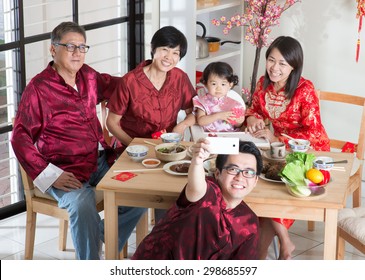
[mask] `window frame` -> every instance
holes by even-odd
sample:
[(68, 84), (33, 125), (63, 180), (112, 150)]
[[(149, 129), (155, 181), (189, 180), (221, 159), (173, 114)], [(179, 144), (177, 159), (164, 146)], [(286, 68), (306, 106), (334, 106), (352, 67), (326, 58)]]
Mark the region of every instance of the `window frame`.
[[(137, 64), (144, 60), (144, 0), (127, 0), (128, 11), (128, 15), (101, 21), (94, 22), (82, 25), (86, 31), (93, 30), (123, 23), (128, 23), (127, 45), (128, 53), (128, 71), (135, 68)], [(14, 71), (15, 79), (14, 89), (18, 103), (21, 98), (21, 95), (26, 86), (26, 59), (25, 48), (27, 44), (38, 42), (50, 39), (51, 32), (44, 33), (26, 37), (24, 33), (24, 9), (22, 0), (13, 0), (14, 9), (14, 24), (15, 28), (14, 32), (15, 40), (12, 42), (0, 45), (0, 52), (11, 50), (18, 50), (15, 55), (15, 64)], [(0, 220), (20, 213), (26, 210), (25, 200), (0, 208)], [(79, 0), (71, 0), (72, 4), (72, 21), (79, 23)], [(4, 126), (0, 126), (0, 134), (11, 132), (13, 128), (12, 123)]]

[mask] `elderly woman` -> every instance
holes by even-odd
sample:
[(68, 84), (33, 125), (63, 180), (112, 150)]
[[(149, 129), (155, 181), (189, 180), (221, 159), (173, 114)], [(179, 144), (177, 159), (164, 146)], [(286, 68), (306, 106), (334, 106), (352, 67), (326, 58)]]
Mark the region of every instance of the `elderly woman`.
[[(184, 133), (184, 130), (195, 123), (195, 117), (191, 114), (193, 105), (191, 100), (195, 94), (195, 90), (190, 81), (186, 73), (176, 67), (177, 63), (185, 56), (187, 49), (187, 41), (184, 35), (174, 27), (170, 26), (165, 26), (156, 32), (153, 37), (151, 43), (151, 49), (152, 60), (148, 60), (143, 62), (123, 77), (119, 87), (108, 103), (109, 112), (107, 120), (107, 126), (111, 133), (120, 141), (122, 145), (126, 146), (131, 142), (134, 137), (138, 137), (151, 138), (153, 134), (162, 131)], [(188, 115), (184, 120), (177, 125), (177, 118), (180, 110), (185, 110)]]
[[(187, 51), (187, 41), (183, 33), (171, 26), (165, 26), (157, 31), (152, 38), (151, 43), (151, 49), (152, 60), (148, 60), (141, 63), (133, 70), (123, 76), (115, 92), (111, 98), (107, 106), (109, 109), (107, 120), (107, 126), (110, 131), (122, 145), (122, 150), (136, 137), (151, 138), (153, 135), (162, 131), (184, 133), (184, 130), (195, 123), (195, 116), (191, 114), (193, 105), (192, 99), (195, 94), (195, 90), (190, 81), (186, 73), (175, 67), (178, 63), (185, 55)], [(187, 115), (185, 119), (177, 124), (177, 118), (180, 110), (185, 110)], [(127, 236), (119, 236), (119, 249), (121, 250), (126, 240)], [(156, 221), (162, 215), (161, 211), (156, 211)], [(121, 225), (122, 219), (119, 223), (119, 232), (122, 231)]]

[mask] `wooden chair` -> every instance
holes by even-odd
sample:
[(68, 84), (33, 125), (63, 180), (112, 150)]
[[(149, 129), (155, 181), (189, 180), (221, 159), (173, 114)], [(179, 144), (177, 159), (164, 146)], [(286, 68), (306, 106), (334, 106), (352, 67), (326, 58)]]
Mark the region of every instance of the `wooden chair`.
[[(52, 196), (43, 193), (35, 186), (31, 178), (26, 173), (24, 169), (20, 165), (21, 174), (25, 192), (26, 204), (26, 229), (25, 252), (25, 259), (33, 259), (35, 235), (37, 214), (39, 213), (60, 219), (59, 230), (59, 250), (64, 251), (66, 247), (68, 224), (69, 217), (67, 211), (58, 207), (57, 201)], [(99, 191), (96, 191), (97, 210), (100, 212), (104, 209), (103, 198), (103, 193)]]
[[(352, 201), (353, 207), (359, 207), (361, 204), (361, 185), (363, 169), (364, 154), (365, 148), (365, 98), (363, 97), (351, 95), (340, 93), (321, 91), (317, 91), (318, 96), (322, 107), (325, 102), (330, 102), (333, 104), (342, 104), (341, 107), (350, 107), (346, 105), (353, 105), (355, 109), (355, 107), (361, 108), (362, 111), (361, 116), (360, 126), (358, 130), (358, 134), (356, 146), (356, 158), (359, 163), (359, 167), (355, 173), (351, 176), (348, 185), (346, 198), (348, 195), (352, 195)], [(330, 147), (339, 150), (343, 148), (347, 141), (345, 140), (334, 139), (329, 134), (330, 140)], [(314, 222), (309, 220), (308, 225), (308, 230), (313, 232), (314, 228)], [(346, 135), (346, 127), (341, 127), (342, 135)], [(333, 113), (338, 115), (341, 113), (337, 110)], [(346, 199), (343, 204), (346, 205)], [(323, 119), (323, 114), (321, 115), (322, 119)]]
[[(69, 217), (67, 211), (58, 207), (57, 201), (51, 196), (45, 193), (42, 193), (34, 184), (31, 178), (27, 174), (20, 164), (20, 169), (25, 193), (26, 203), (26, 229), (25, 252), (25, 259), (33, 259), (36, 224), (37, 213), (39, 213), (60, 219), (59, 228), (59, 250), (64, 251), (66, 250), (68, 223)], [(104, 210), (103, 192), (99, 191), (96, 191), (96, 207), (99, 213)], [(103, 129), (104, 136), (108, 144), (110, 143), (111, 139), (109, 132), (106, 130), (105, 121), (106, 112), (105, 101), (101, 108), (104, 115), (103, 122), (104, 122)], [(127, 248), (128, 244), (126, 244), (120, 254), (120, 259), (127, 257)]]
[(365, 254), (365, 207), (358, 207), (356, 208), (345, 208), (340, 211), (338, 216), (337, 243), (337, 259), (344, 259), (345, 247), (345, 241), (349, 243), (354, 247), (364, 254)]
[(111, 145), (112, 137), (109, 132), (109, 131), (106, 126), (107, 111), (106, 104), (107, 106), (107, 101), (103, 101), (99, 104), (101, 104), (100, 108), (101, 110), (101, 119), (100, 121), (102, 125), (103, 131), (103, 135), (105, 140), (108, 145)]
[[(317, 92), (322, 105), (323, 102), (336, 102), (342, 104), (341, 106), (346, 104), (355, 106), (360, 107), (362, 112), (361, 117), (360, 126), (358, 130), (358, 134), (356, 146), (356, 157), (359, 163), (359, 168), (350, 178), (347, 190), (348, 195), (352, 195), (353, 202), (352, 200), (353, 207), (357, 207), (361, 206), (361, 185), (363, 166), (365, 146), (365, 98), (363, 97), (338, 93), (322, 91)], [(330, 147), (341, 150), (347, 142), (346, 140), (341, 140), (330, 137)], [(346, 136), (346, 127), (341, 127), (341, 134)], [(336, 111), (335, 114), (340, 114), (340, 112)], [(344, 201), (344, 205), (347, 203)]]

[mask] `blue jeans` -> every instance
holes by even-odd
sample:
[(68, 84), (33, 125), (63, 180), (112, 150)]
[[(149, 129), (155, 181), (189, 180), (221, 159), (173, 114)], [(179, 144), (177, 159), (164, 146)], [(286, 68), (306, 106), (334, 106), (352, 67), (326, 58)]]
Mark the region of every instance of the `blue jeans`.
[[(100, 216), (96, 209), (95, 192), (93, 187), (100, 181), (109, 169), (105, 155), (103, 155), (98, 158), (98, 168), (96, 172), (92, 174), (89, 181), (84, 183), (82, 188), (68, 192), (67, 192), (51, 187), (47, 192), (58, 201), (58, 206), (67, 210), (69, 214), (69, 225), (76, 253), (78, 259), (87, 260), (95, 260), (100, 258), (99, 253), (99, 244), (103, 234), (100, 231)], [(122, 231), (125, 235), (125, 240), (127, 240), (144, 212), (130, 207), (124, 207), (129, 209), (122, 211), (123, 217), (119, 217), (123, 222), (123, 226), (127, 228)], [(135, 213), (143, 212), (139, 216)]]

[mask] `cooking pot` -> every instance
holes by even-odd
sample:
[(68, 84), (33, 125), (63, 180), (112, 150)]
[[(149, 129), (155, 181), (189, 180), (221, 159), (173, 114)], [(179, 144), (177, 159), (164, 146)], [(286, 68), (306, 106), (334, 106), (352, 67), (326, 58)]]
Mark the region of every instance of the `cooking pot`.
[(200, 22), (197, 21), (196, 24), (201, 26), (203, 30), (203, 32), (202, 36), (196, 36), (196, 58), (201, 59), (201, 58), (205, 58), (209, 56), (209, 50), (208, 41), (204, 38), (206, 34), (206, 29), (204, 24)]
[(225, 44), (226, 43), (240, 44), (242, 42), (240, 41), (221, 41), (221, 39), (217, 37), (205, 37), (208, 43), (208, 46), (209, 52), (215, 52), (219, 50), (221, 45)]

